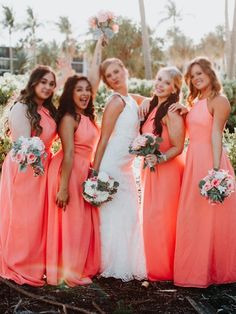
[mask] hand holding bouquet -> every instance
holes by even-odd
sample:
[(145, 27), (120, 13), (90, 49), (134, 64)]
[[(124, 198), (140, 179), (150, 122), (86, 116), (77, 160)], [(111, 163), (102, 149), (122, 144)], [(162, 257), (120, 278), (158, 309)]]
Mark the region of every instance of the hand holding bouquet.
[(199, 182), (200, 194), (208, 199), (211, 204), (215, 204), (223, 202), (225, 198), (229, 196), (234, 192), (235, 188), (234, 178), (230, 175), (229, 176), (228, 171), (221, 169), (217, 171), (213, 170), (208, 171), (208, 175), (205, 177)]
[(112, 38), (113, 38), (114, 34), (118, 32), (119, 28), (118, 22), (113, 12), (107, 11), (100, 11), (96, 16), (92, 16), (89, 20), (89, 26), (92, 28), (93, 32), (94, 39), (98, 39), (102, 36), (104, 37), (103, 44), (103, 45), (107, 44), (107, 41)]
[(116, 181), (114, 179), (104, 172), (99, 172), (98, 175), (94, 172), (92, 172), (90, 177), (83, 183), (83, 196), (86, 201), (93, 205), (98, 207), (102, 204), (111, 200), (112, 200), (112, 195), (116, 193), (119, 185), (120, 184)]
[(42, 158), (46, 158), (47, 154), (45, 151), (45, 147), (43, 142), (42, 141), (39, 137), (31, 137), (27, 138), (22, 136), (19, 139), (14, 142), (13, 143), (11, 151), (11, 159), (19, 164), (19, 171), (25, 171), (28, 165), (32, 167), (34, 172), (34, 176), (44, 175), (44, 168), (42, 162)]
[[(144, 134), (137, 136), (134, 140), (130, 145), (129, 148), (129, 153), (138, 156), (144, 156), (144, 157), (148, 155), (153, 154), (157, 156), (161, 156), (162, 154), (159, 150), (159, 144), (162, 140), (162, 138), (156, 136), (151, 133), (144, 133)], [(154, 166), (150, 164), (145, 160), (144, 161), (144, 168), (149, 167), (151, 171), (155, 171), (155, 170)]]

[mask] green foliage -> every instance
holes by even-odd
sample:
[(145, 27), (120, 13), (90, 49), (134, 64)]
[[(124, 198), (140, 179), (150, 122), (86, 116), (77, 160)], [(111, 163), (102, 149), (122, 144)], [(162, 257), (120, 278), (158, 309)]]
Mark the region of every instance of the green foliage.
[(233, 132), (236, 127), (236, 81), (234, 80), (226, 80), (224, 81), (223, 82), (223, 88), (226, 95), (231, 105), (231, 113), (229, 119), (227, 123), (227, 128), (231, 131), (229, 132)]
[(11, 142), (9, 138), (8, 137), (0, 136), (0, 170), (1, 172), (3, 162), (8, 152), (10, 151), (11, 147)]
[(230, 133), (228, 129), (225, 130), (223, 140), (224, 146), (226, 147), (228, 154), (229, 158), (234, 169), (235, 175), (236, 173), (236, 128), (235, 128), (233, 133)]

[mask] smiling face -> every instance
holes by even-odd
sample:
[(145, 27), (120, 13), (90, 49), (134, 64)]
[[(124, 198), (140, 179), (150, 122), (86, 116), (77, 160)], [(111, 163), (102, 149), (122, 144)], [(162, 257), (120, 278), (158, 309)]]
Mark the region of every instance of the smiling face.
[(36, 102), (40, 102), (44, 101), (50, 97), (53, 93), (56, 85), (55, 78), (53, 74), (49, 72), (50, 73), (45, 74), (34, 87), (35, 99)]
[(154, 84), (154, 92), (157, 97), (158, 97), (160, 103), (166, 100), (171, 94), (176, 92), (176, 90), (173, 79), (168, 71), (162, 70), (160, 70), (157, 74)]
[(191, 69), (190, 73), (190, 77), (192, 85), (198, 90), (201, 91), (205, 90), (211, 87), (211, 82), (210, 78), (202, 69), (198, 64), (194, 64)]
[(114, 90), (119, 90), (125, 86), (126, 86), (127, 74), (125, 68), (123, 68), (118, 64), (114, 62), (107, 67), (104, 77), (105, 75), (106, 82), (109, 87)]
[(86, 109), (92, 96), (92, 92), (91, 87), (86, 80), (79, 80), (76, 84), (73, 93), (73, 99), (76, 106), (75, 110), (76, 110), (77, 113), (83, 113), (85, 109)]

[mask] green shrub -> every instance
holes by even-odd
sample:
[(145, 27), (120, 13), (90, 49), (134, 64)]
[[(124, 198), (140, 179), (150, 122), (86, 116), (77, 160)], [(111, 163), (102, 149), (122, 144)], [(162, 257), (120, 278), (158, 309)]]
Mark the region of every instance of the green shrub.
[(235, 175), (236, 173), (236, 128), (235, 128), (233, 133), (230, 133), (228, 129), (225, 130), (223, 140), (224, 145), (228, 153), (229, 158), (234, 169)]
[(11, 142), (9, 138), (4, 136), (0, 136), (0, 172), (2, 168), (2, 165), (7, 154), (10, 151), (11, 147)]

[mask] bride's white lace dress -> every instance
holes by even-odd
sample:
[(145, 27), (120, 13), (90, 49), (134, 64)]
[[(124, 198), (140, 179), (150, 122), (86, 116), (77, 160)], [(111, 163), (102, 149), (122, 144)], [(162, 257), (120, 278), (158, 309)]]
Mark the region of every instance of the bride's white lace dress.
[(101, 206), (101, 235), (102, 251), (101, 276), (119, 278), (125, 281), (135, 279), (145, 279), (146, 273), (143, 239), (142, 229), (140, 219), (140, 208), (133, 169), (134, 156), (128, 153), (130, 142), (139, 134), (138, 105), (130, 95), (126, 96), (122, 96), (118, 94), (125, 102), (125, 107), (118, 118), (101, 162), (100, 171), (104, 171), (113, 177), (120, 184), (117, 192), (114, 196), (113, 200)]

